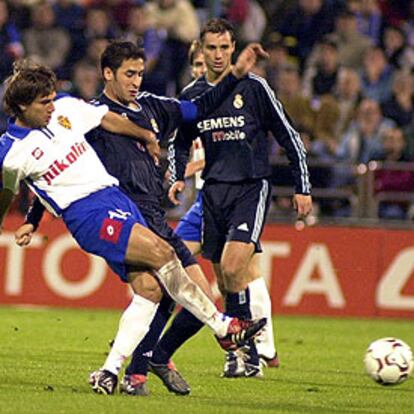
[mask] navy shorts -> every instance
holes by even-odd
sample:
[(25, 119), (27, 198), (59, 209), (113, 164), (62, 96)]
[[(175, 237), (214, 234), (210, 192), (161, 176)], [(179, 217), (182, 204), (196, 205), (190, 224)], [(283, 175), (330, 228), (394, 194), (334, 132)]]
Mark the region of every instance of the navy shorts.
[(188, 241), (197, 242), (201, 243), (202, 239), (202, 198), (201, 191), (199, 191), (195, 202), (181, 219), (176, 227), (175, 232), (182, 240)]
[(127, 282), (128, 265), (124, 261), (132, 227), (137, 223), (147, 227), (147, 223), (135, 204), (117, 187), (109, 187), (94, 193), (73, 203), (63, 211), (63, 219), (67, 227), (82, 249), (89, 253), (97, 255), (104, 258), (113, 271), (119, 275), (122, 281)]
[(271, 198), (270, 183), (266, 178), (261, 180), (249, 181), (238, 183), (205, 183), (202, 191), (203, 201), (203, 218), (204, 222), (203, 241), (203, 257), (219, 264), (225, 243), (229, 241), (237, 241), (254, 244), (256, 253), (261, 252), (260, 237), (264, 227), (265, 219)]
[(140, 211), (145, 219), (149, 229), (170, 244), (174, 249), (184, 268), (197, 263), (196, 259), (194, 257), (179, 236), (175, 234), (172, 228), (168, 225), (165, 212), (161, 207), (153, 203), (139, 202), (138, 206)]

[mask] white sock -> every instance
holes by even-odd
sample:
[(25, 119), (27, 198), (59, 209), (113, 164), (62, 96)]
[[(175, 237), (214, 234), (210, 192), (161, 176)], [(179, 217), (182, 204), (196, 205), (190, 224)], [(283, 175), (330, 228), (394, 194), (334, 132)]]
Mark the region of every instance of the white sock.
[(138, 344), (145, 336), (149, 329), (150, 324), (157, 310), (158, 305), (138, 295), (134, 294), (131, 302), (122, 315), (120, 321), (118, 331), (111, 350), (102, 368), (111, 372), (116, 375), (118, 375), (126, 358), (130, 356)]
[(258, 354), (267, 358), (274, 358), (276, 351), (274, 341), (272, 319), (271, 301), (267, 287), (264, 278), (261, 277), (256, 279), (248, 284), (250, 295), (250, 310), (252, 315), (252, 319), (266, 318), (267, 322), (264, 328), (256, 338), (256, 345)]
[(218, 337), (222, 337), (226, 335), (228, 326), (231, 319), (218, 311), (214, 304), (202, 290), (188, 275), (177, 258), (166, 264), (157, 271), (158, 278), (173, 299), (193, 314), (193, 315), (212, 329)]

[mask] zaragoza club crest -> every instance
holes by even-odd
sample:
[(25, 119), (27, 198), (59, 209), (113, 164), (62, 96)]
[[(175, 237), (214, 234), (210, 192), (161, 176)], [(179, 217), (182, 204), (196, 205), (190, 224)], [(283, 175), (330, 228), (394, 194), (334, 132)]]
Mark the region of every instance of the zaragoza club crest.
[(70, 130), (72, 129), (71, 123), (69, 119), (65, 116), (60, 115), (58, 118), (58, 123), (63, 127)]
[(233, 105), (236, 109), (241, 109), (243, 107), (244, 103), (242, 95), (238, 94), (236, 94), (234, 98)]

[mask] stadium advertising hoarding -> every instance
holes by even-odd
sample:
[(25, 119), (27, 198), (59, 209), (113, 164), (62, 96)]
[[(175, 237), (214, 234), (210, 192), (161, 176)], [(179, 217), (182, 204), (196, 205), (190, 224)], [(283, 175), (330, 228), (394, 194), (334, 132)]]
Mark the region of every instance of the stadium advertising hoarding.
[[(334, 227), (314, 227), (298, 232), (291, 225), (266, 225), (263, 237), (264, 252), (261, 257), (261, 268), (270, 288), (274, 314), (300, 314), (346, 316), (392, 316), (414, 318), (414, 233), (407, 231)], [(21, 218), (10, 216), (6, 222), (5, 229), (0, 238), (0, 303), (74, 307), (123, 308), (128, 302), (130, 293), (128, 287), (118, 281), (101, 259), (84, 253), (78, 248), (61, 221), (52, 219), (43, 223), (30, 246), (23, 249), (15, 245), (13, 232), (6, 230), (16, 228), (21, 222)], [(202, 259), (201, 264), (209, 279), (213, 280), (210, 264)]]

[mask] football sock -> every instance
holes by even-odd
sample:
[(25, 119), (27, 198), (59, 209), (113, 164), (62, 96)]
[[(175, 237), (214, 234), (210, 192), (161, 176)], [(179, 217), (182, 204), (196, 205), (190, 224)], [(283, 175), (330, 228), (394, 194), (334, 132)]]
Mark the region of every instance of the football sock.
[(138, 295), (134, 294), (131, 303), (126, 309), (121, 317), (117, 334), (110, 352), (102, 368), (111, 372), (117, 376), (126, 358), (130, 356), (138, 344), (144, 337), (148, 331), (150, 325), (159, 305), (152, 302)]
[(182, 309), (176, 316), (168, 329), (155, 347), (151, 361), (156, 364), (167, 364), (170, 359), (176, 350), (190, 338), (196, 334), (204, 325), (203, 323), (196, 318), (186, 309)]
[[(225, 300), (226, 310), (226, 314), (237, 317), (241, 319), (252, 319), (252, 316), (250, 308), (250, 290), (248, 286), (245, 290), (235, 293), (227, 293)], [(248, 346), (246, 350), (246, 354), (248, 355), (248, 361), (245, 363), (249, 363), (255, 366), (259, 366), (259, 358), (254, 339), (252, 339), (247, 342)]]
[(252, 316), (250, 310), (250, 295), (249, 288), (235, 293), (226, 293), (225, 301), (226, 313), (228, 315), (237, 317), (241, 319), (251, 319)]
[(148, 332), (144, 338), (135, 349), (130, 363), (126, 369), (125, 373), (129, 375), (134, 374), (138, 374), (146, 376), (148, 372), (148, 363), (151, 359), (153, 355), (153, 350), (157, 343), (165, 326), (171, 315), (174, 309), (175, 305), (174, 301), (169, 296), (165, 295), (160, 303), (157, 311), (151, 324)]
[(219, 312), (214, 304), (201, 289), (188, 275), (177, 258), (166, 264), (157, 271), (158, 278), (172, 298), (178, 303), (188, 310), (197, 318), (211, 328), (218, 337), (224, 337), (227, 333), (227, 329), (231, 319)]
[(250, 299), (250, 310), (252, 319), (259, 319), (265, 317), (267, 321), (265, 327), (262, 331), (256, 338), (256, 345), (259, 355), (265, 356), (267, 358), (273, 358), (276, 352), (274, 340), (274, 335), (272, 321), (271, 299), (264, 278), (261, 277), (249, 283)]

